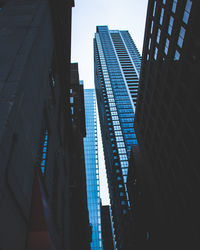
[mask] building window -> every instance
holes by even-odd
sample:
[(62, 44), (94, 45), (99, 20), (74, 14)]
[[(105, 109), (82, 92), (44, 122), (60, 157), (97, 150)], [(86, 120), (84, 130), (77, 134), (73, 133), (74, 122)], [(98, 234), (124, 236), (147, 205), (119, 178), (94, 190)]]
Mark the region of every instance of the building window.
[(174, 19), (171, 15), (170, 17), (168, 30), (168, 34), (171, 35), (174, 21)]
[(158, 29), (157, 36), (157, 42), (159, 45), (161, 31), (162, 30)]
[(122, 132), (120, 131), (115, 131), (115, 135), (118, 136), (122, 135)]
[(184, 14), (183, 19), (183, 21), (186, 25), (188, 23), (189, 15), (189, 13), (185, 11)]
[(154, 23), (152, 20), (150, 32), (152, 34), (153, 33), (153, 29)]
[(191, 9), (192, 5), (192, 1), (191, 0), (187, 0), (186, 4), (183, 18), (183, 21), (186, 25), (188, 22), (189, 16)]
[(167, 37), (165, 46), (164, 51), (166, 55), (168, 54), (169, 44), (169, 39)]
[(74, 97), (70, 97), (70, 103), (73, 104), (74, 102)]
[(116, 141), (118, 142), (123, 141), (123, 137), (122, 136), (118, 136), (117, 138), (116, 136)]
[(119, 154), (123, 154), (127, 152), (126, 151), (124, 148), (119, 148), (121, 149), (118, 149)]
[(153, 12), (153, 16), (155, 16), (156, 4), (156, 0), (154, 3)]
[(74, 107), (71, 107), (71, 113), (73, 116), (74, 112)]
[(158, 49), (156, 46), (154, 53), (154, 59), (156, 60), (157, 59)]
[(149, 40), (148, 50), (150, 50), (151, 46), (151, 37)]
[(176, 12), (177, 0), (174, 0), (172, 6), (172, 12), (175, 13)]
[(114, 102), (114, 98), (109, 98), (109, 102)]
[(175, 54), (174, 58), (176, 62), (178, 60), (180, 59), (180, 54), (176, 49)]
[(121, 163), (121, 167), (124, 168), (128, 167), (128, 161), (122, 161)]
[(121, 127), (119, 126), (114, 126), (114, 130), (121, 130)]
[(181, 27), (178, 40), (178, 44), (181, 49), (183, 44), (185, 33), (185, 29), (182, 27)]
[(128, 168), (123, 168), (122, 170), (122, 174), (125, 175), (127, 175), (128, 171)]
[(119, 142), (117, 143), (117, 147), (121, 148), (119, 147), (125, 147), (125, 146), (124, 142)]
[(116, 107), (113, 107), (109, 109), (112, 111), (116, 111), (117, 110)]
[(189, 13), (190, 13), (192, 5), (192, 1), (191, 0), (187, 0), (185, 10)]
[(121, 155), (120, 153), (119, 158), (120, 156), (120, 161), (127, 160), (128, 160), (127, 155), (125, 154)]
[(120, 125), (119, 121), (113, 121), (113, 125)]
[(119, 117), (117, 116), (112, 116), (112, 120), (119, 120)]
[(160, 25), (162, 25), (163, 21), (164, 13), (164, 9), (162, 7), (161, 11), (160, 20)]

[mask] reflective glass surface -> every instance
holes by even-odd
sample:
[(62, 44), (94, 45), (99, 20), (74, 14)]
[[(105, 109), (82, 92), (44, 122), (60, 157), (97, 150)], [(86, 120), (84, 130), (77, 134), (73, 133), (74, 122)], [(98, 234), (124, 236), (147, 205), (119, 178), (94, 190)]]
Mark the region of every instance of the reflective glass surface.
[(96, 102), (95, 93), (94, 89), (85, 89), (84, 92), (85, 109), (86, 123), (86, 136), (84, 139), (85, 163), (86, 169), (87, 197), (88, 201), (89, 219), (90, 223), (92, 227), (92, 235), (91, 250), (100, 250), (104, 248), (102, 248), (101, 229), (101, 219), (100, 206), (99, 175), (98, 156), (97, 133), (96, 109)]

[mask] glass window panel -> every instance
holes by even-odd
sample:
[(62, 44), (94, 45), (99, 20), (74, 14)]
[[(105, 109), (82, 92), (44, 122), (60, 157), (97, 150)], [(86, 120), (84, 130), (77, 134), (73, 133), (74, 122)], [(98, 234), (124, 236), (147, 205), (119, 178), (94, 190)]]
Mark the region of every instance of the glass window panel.
[(153, 14), (153, 16), (155, 16), (156, 4), (156, 0), (154, 3)]
[(117, 136), (118, 135), (122, 135), (122, 132), (120, 131), (115, 131), (115, 135)]
[(172, 12), (175, 13), (176, 12), (177, 0), (174, 0), (173, 3), (172, 8)]
[(169, 39), (167, 37), (166, 42), (165, 46), (164, 51), (167, 56), (168, 52), (169, 44)]
[(158, 49), (156, 46), (154, 53), (154, 58), (156, 61), (157, 57)]
[(161, 30), (159, 29), (158, 28), (157, 37), (157, 43), (159, 43), (160, 39)]
[(175, 60), (179, 60), (180, 58), (180, 53), (176, 50), (174, 58)]
[(151, 28), (150, 31), (152, 35), (153, 32), (153, 28), (154, 24), (153, 20), (151, 24)]
[(127, 152), (126, 151), (124, 148), (119, 148), (121, 149), (118, 149), (119, 154), (123, 154)]
[(121, 161), (121, 167), (124, 168), (128, 167), (128, 161)]
[(119, 147), (125, 147), (125, 144), (122, 142), (118, 142), (117, 145), (117, 147), (121, 148)]
[(182, 48), (183, 42), (183, 41), (182, 37), (179, 36), (178, 40), (178, 44), (180, 48)]
[(191, 0), (187, 0), (185, 9), (189, 14), (191, 9), (192, 5), (192, 1)]
[(120, 161), (124, 160), (128, 160), (127, 155), (125, 154), (121, 155), (119, 155), (120, 159)]
[(164, 9), (162, 7), (161, 11), (160, 20), (160, 25), (162, 25), (163, 21), (164, 13)]
[(185, 32), (185, 28), (183, 27), (181, 27), (180, 31), (180, 35), (184, 40)]
[(73, 104), (74, 102), (74, 97), (70, 97), (70, 103)]
[(150, 51), (151, 43), (151, 39), (150, 37), (149, 42), (148, 48)]
[(113, 121), (113, 125), (119, 125), (120, 124), (119, 121)]
[(170, 17), (168, 31), (169, 35), (171, 35), (174, 21), (174, 19), (171, 15)]
[(186, 25), (188, 23), (189, 15), (189, 13), (185, 11), (184, 14), (183, 19), (183, 21)]
[(117, 143), (119, 141), (123, 141), (123, 137), (122, 136), (119, 136), (117, 137), (116, 138)]
[(114, 130), (121, 130), (121, 127), (119, 126), (114, 126)]
[(128, 173), (128, 168), (124, 168), (123, 170), (122, 168), (122, 173), (123, 175), (127, 175)]

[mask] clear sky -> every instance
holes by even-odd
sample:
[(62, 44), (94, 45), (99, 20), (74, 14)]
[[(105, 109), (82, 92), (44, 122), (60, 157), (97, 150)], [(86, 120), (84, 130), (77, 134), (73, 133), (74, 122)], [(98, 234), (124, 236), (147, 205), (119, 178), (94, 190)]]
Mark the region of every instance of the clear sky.
[[(72, 55), (71, 62), (78, 62), (79, 66), (79, 78), (84, 81), (84, 88), (94, 88), (93, 49), (93, 42), (94, 34), (96, 31), (96, 26), (101, 25), (107, 25), (109, 29), (128, 30), (138, 49), (141, 55), (142, 51), (147, 7), (148, 0), (75, 0), (75, 6), (72, 10)], [(100, 185), (100, 192), (103, 204), (108, 204), (109, 200), (107, 192), (107, 185), (105, 176), (104, 163), (102, 152), (102, 145), (100, 140), (99, 145)]]

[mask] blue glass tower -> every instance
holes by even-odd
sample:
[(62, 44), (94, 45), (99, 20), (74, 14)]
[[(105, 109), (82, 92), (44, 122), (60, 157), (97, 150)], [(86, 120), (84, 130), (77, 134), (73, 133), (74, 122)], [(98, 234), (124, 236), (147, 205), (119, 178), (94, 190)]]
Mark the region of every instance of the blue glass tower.
[(86, 122), (86, 136), (84, 139), (85, 161), (86, 171), (87, 193), (88, 202), (89, 218), (90, 223), (92, 228), (92, 235), (91, 250), (99, 250), (103, 249), (102, 245), (101, 228), (100, 196), (99, 181), (99, 173), (98, 156), (97, 133), (96, 109), (96, 100), (95, 93), (94, 89), (84, 89), (85, 108)]
[(137, 144), (136, 135), (133, 127), (135, 107), (136, 103), (141, 61), (140, 55), (128, 31), (109, 30), (107, 26), (98, 26), (94, 41), (94, 66), (95, 82), (101, 129), (102, 135), (109, 189), (112, 212), (115, 232), (115, 236), (117, 243), (117, 249), (127, 249), (128, 235), (127, 231), (129, 218), (129, 200), (126, 187), (128, 167), (128, 158), (132, 147)]

